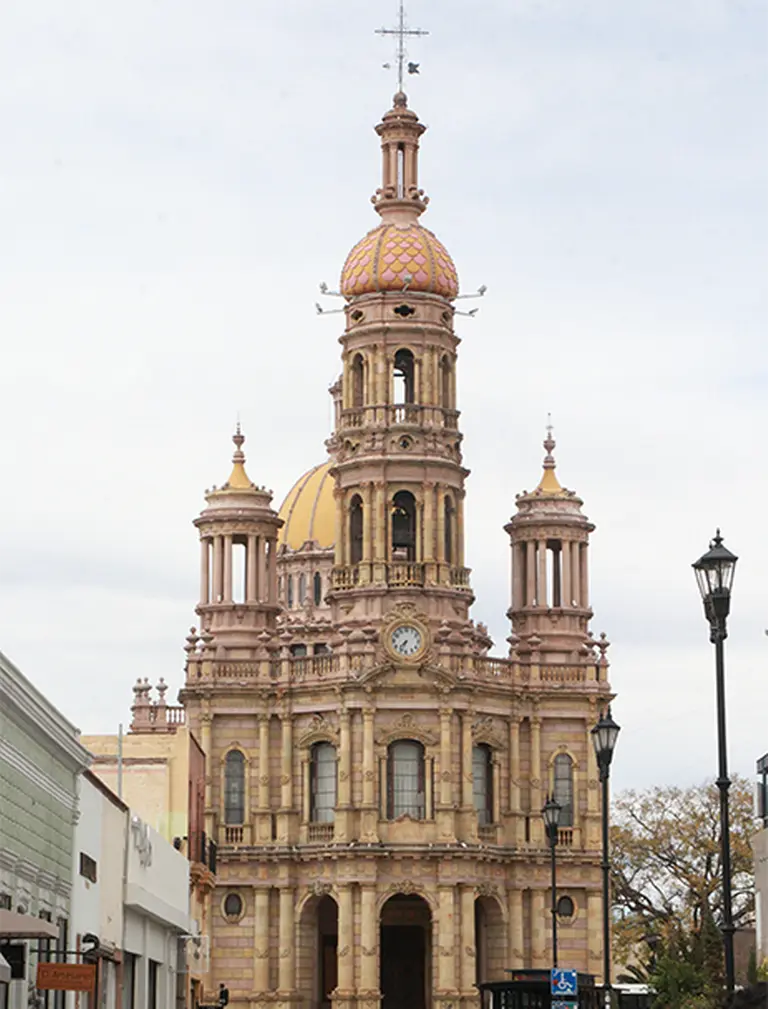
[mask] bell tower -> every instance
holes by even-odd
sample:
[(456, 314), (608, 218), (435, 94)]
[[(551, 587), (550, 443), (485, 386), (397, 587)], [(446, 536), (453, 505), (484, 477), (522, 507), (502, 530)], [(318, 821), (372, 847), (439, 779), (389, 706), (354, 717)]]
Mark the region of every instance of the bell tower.
[(335, 559), (330, 595), (333, 617), (348, 622), (377, 620), (401, 600), (416, 603), (431, 621), (466, 621), (472, 598), (468, 571), (464, 564), (464, 483), (469, 471), (463, 468), (456, 396), (456, 373), (458, 340), (453, 327), (458, 281), (453, 261), (438, 239), (418, 222), (429, 200), (418, 186), (419, 139), (425, 128), (408, 106), (405, 94), (398, 92), (390, 109), (376, 128), (382, 146), (382, 182), (371, 200), (382, 221), (351, 250), (342, 271), (341, 292), (345, 299), (346, 329), (341, 337), (343, 372), (335, 391), (335, 429), (327, 444), (332, 458), (336, 509)]
[(517, 511), (505, 528), (510, 537), (512, 553), (512, 602), (508, 614), (512, 624), (512, 650), (522, 656), (538, 655), (543, 663), (578, 662), (580, 657), (597, 645), (588, 629), (592, 613), (589, 600), (588, 552), (590, 535), (596, 528), (581, 511), (583, 501), (573, 492), (562, 487), (555, 473), (554, 441), (550, 424), (544, 443), (543, 475), (534, 491), (520, 493), (516, 499)]

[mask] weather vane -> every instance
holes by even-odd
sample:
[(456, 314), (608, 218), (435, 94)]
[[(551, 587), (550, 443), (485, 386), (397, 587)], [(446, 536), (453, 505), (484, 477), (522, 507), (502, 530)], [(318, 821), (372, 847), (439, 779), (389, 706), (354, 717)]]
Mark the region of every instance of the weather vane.
[[(374, 33), (384, 36), (394, 36), (397, 40), (396, 56), (398, 75), (398, 91), (403, 92), (403, 83), (404, 69), (410, 74), (419, 74), (419, 64), (406, 60), (407, 54), (405, 47), (405, 40), (407, 36), (426, 36), (430, 32), (420, 29), (410, 28), (406, 26), (403, 0), (399, 1), (399, 22), (396, 28), (388, 29), (384, 28), (378, 29)], [(391, 69), (392, 64), (384, 63), (384, 68)]]

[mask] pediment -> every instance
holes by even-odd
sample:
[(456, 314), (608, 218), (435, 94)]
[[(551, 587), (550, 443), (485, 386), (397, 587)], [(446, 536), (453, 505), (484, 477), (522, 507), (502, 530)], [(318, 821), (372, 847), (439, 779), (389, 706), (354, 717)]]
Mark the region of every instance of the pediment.
[(387, 680), (414, 686), (427, 686), (437, 690), (448, 691), (453, 689), (458, 683), (458, 679), (455, 674), (432, 662), (427, 661), (417, 666), (397, 665), (389, 661), (371, 667), (358, 675), (356, 682), (369, 687), (376, 685), (384, 686)]

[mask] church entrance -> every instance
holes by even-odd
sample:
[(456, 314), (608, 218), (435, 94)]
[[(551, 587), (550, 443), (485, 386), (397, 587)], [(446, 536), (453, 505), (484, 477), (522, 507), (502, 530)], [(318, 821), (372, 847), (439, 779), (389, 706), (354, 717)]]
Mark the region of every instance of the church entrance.
[(331, 1009), (331, 994), (337, 986), (338, 909), (335, 901), (328, 895), (320, 897), (312, 897), (303, 908), (299, 921), (299, 941), (297, 951), (297, 978), (299, 990), (310, 997), (312, 1009)]
[(386, 902), (381, 912), (380, 969), (380, 986), (383, 1006), (395, 1009), (430, 1009), (431, 972), (431, 917), (428, 905), (420, 896), (395, 895)]

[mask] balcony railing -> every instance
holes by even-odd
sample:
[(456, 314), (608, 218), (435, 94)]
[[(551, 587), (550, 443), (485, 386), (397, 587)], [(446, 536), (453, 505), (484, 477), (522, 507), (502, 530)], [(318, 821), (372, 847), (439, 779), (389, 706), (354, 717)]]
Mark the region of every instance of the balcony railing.
[(187, 856), (190, 861), (199, 863), (207, 867), (214, 875), (216, 871), (217, 853), (217, 844), (203, 831), (195, 831), (186, 840), (186, 852)]
[(334, 840), (334, 822), (326, 823), (322, 823), (310, 823), (308, 826), (308, 841), (312, 843), (328, 843)]
[(222, 828), (224, 844), (237, 846), (242, 845), (246, 845), (250, 843), (250, 825), (226, 825)]
[(339, 429), (355, 429), (365, 426), (422, 426), (448, 428), (453, 430), (457, 429), (459, 412), (434, 405), (423, 405), (401, 403), (397, 404), (347, 408), (341, 411), (339, 421)]
[(447, 586), (470, 591), (470, 569), (451, 565), (443, 562), (424, 562), (396, 561), (386, 563), (366, 561), (356, 564), (332, 569), (331, 583), (333, 589), (349, 589), (364, 585), (385, 583), (390, 587), (423, 587), (430, 584)]

